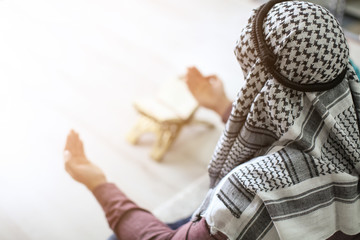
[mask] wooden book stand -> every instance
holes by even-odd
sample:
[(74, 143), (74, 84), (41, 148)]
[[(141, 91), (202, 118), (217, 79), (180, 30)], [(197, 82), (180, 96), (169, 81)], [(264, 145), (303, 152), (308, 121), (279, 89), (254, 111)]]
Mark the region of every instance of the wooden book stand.
[(180, 79), (175, 79), (177, 80), (167, 82), (163, 85), (155, 97), (142, 98), (134, 102), (134, 107), (140, 115), (140, 117), (135, 125), (127, 136), (127, 141), (135, 145), (143, 133), (152, 132), (156, 134), (156, 140), (150, 154), (151, 158), (157, 161), (161, 160), (166, 152), (179, 134), (183, 126), (188, 124), (199, 123), (212, 127), (212, 124), (204, 121), (197, 121), (192, 118), (198, 108), (198, 104), (189, 91), (184, 81)]

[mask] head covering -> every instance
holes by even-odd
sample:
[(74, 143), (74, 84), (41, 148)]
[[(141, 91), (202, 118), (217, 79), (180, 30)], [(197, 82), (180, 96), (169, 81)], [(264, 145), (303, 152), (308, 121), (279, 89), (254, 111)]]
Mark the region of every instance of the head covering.
[(254, 45), (254, 38), (252, 34), (254, 19), (258, 10), (254, 10), (236, 45), (235, 54), (244, 73), (245, 83), (234, 102), (231, 114), (209, 165), (211, 187), (207, 197), (197, 213), (205, 218), (212, 231), (220, 231), (232, 239), (326, 239), (339, 230), (350, 235), (357, 234), (360, 230), (359, 178), (360, 170), (360, 135), (359, 131), (360, 107), (360, 85), (354, 70), (349, 62), (349, 52), (345, 37), (337, 20), (325, 9), (315, 4), (301, 1), (288, 1), (279, 3), (272, 7), (265, 17), (262, 27), (267, 45), (276, 57), (274, 68), (289, 80), (298, 84), (321, 84), (334, 80), (345, 68), (346, 74), (342, 81), (331, 89), (322, 91), (300, 91), (280, 84), (264, 65)]

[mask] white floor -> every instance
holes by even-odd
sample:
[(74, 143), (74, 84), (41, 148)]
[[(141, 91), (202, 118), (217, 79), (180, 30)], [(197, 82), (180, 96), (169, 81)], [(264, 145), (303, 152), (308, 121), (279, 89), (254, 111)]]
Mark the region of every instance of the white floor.
[[(224, 81), (228, 95), (233, 97), (242, 83), (242, 73), (233, 54), (233, 48), (238, 35), (249, 15), (249, 10), (259, 4), (254, 1), (179, 0), (175, 1), (157, 0), (108, 0), (104, 1), (86, 0), (67, 0), (57, 1), (35, 0), (1, 0), (0, 5), (0, 220), (0, 239), (42, 240), (49, 239), (104, 239), (111, 233), (102, 212), (96, 201), (86, 189), (72, 180), (63, 169), (62, 152), (66, 135), (70, 128), (77, 130), (85, 142), (85, 148), (90, 159), (104, 169), (109, 179), (114, 182), (139, 204), (149, 209), (154, 209), (205, 174), (207, 165), (222, 127), (219, 118), (214, 114), (202, 109), (198, 113), (198, 118), (205, 118), (217, 125), (213, 131), (199, 125), (185, 129), (160, 164), (151, 160), (148, 155), (153, 139), (151, 135), (146, 136), (137, 147), (125, 143), (125, 135), (136, 120), (137, 115), (132, 106), (133, 100), (140, 96), (153, 94), (161, 83), (184, 73), (187, 66), (196, 65), (206, 74), (217, 73)], [(355, 62), (360, 65), (360, 46), (351, 41), (352, 56)]]

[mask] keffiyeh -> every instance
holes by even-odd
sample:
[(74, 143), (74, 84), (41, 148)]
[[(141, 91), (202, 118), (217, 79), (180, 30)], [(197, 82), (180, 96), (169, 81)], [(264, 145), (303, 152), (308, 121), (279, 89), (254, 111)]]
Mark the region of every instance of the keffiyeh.
[(345, 69), (347, 74), (340, 83), (330, 90), (314, 92), (303, 92), (289, 88), (279, 83), (262, 64), (254, 45), (252, 34), (252, 29), (257, 9), (253, 12), (236, 45), (235, 54), (244, 73), (245, 83), (233, 104), (232, 111), (221, 138), (218, 143), (208, 169), (211, 181), (211, 188), (205, 201), (199, 209), (198, 214), (205, 218), (212, 231), (220, 231), (232, 239), (326, 239), (339, 230), (352, 236), (360, 232), (360, 187), (359, 183), (360, 163), (360, 84), (354, 71), (349, 62), (349, 52), (345, 37), (336, 19), (326, 10), (318, 5), (301, 1), (280, 2), (271, 8), (264, 20), (263, 29), (267, 45), (276, 56), (275, 68), (291, 81), (302, 84), (319, 84), (328, 82), (334, 79)]

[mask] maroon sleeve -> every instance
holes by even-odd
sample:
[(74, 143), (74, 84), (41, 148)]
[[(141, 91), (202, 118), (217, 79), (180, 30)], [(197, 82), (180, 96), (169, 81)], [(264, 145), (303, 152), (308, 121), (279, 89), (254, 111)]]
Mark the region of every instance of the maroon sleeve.
[(173, 240), (182, 239), (187, 239), (208, 240), (213, 239), (222, 240), (227, 238), (223, 234), (219, 233), (215, 235), (211, 235), (208, 227), (204, 219), (197, 222), (190, 222), (182, 226), (176, 230), (172, 230), (165, 224), (159, 220), (148, 211), (139, 207), (127, 197), (114, 184), (106, 183), (95, 188), (93, 193), (105, 212), (109, 225), (117, 236), (119, 240), (126, 239), (139, 239), (143, 240), (150, 239), (156, 240), (158, 239), (165, 240), (169, 239)]

